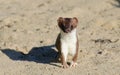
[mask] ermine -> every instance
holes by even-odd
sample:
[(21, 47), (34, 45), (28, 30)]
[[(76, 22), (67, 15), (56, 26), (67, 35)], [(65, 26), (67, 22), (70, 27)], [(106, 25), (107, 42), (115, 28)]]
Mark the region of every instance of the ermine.
[(56, 40), (56, 41), (55, 45), (59, 53), (59, 56), (61, 60), (61, 62), (63, 66), (63, 68), (68, 68), (69, 66), (67, 63), (67, 58), (68, 54), (71, 54), (73, 58), (72, 59), (72, 63), (71, 61), (70, 67), (75, 67), (77, 65), (76, 60), (77, 62), (78, 53), (78, 49), (79, 45), (78, 40), (76, 29), (77, 28), (78, 20), (76, 17), (70, 18), (65, 18), (59, 17), (57, 21), (58, 23), (59, 29), (60, 27), (60, 32)]

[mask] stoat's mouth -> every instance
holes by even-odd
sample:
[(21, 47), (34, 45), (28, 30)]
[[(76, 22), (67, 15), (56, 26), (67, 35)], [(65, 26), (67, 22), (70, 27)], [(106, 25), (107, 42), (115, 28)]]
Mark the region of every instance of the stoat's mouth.
[(65, 31), (65, 33), (70, 33), (72, 31)]
[(67, 30), (63, 30), (64, 33), (69, 33), (73, 30), (65, 29)]
[(66, 28), (61, 28), (61, 30), (65, 33), (69, 33), (73, 30), (70, 28), (68, 28), (64, 29)]

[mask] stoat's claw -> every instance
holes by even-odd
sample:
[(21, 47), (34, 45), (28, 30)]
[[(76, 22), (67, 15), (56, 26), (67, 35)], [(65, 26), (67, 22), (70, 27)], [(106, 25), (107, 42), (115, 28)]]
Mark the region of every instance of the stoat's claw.
[(78, 65), (77, 64), (76, 62), (72, 62), (70, 66), (70, 67), (74, 67)]
[(66, 63), (64, 64), (63, 65), (64, 70), (65, 69), (69, 67), (70, 66)]

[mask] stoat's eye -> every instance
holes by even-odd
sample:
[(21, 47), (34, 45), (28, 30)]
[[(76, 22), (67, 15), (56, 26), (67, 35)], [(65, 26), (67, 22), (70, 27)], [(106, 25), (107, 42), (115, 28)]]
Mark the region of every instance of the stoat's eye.
[(71, 29), (73, 29), (73, 25), (71, 25)]

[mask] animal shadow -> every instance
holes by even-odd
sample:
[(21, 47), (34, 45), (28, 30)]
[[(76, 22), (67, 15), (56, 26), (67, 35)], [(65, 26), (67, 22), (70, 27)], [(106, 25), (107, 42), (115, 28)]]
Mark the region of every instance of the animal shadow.
[(52, 47), (54, 47), (54, 45), (49, 45), (51, 46), (36, 47), (33, 47), (28, 54), (25, 54), (16, 50), (10, 49), (2, 49), (1, 51), (9, 57), (10, 59), (14, 60), (18, 61), (16, 60), (23, 61), (34, 61), (34, 62), (47, 64), (53, 62), (55, 62), (57, 60), (58, 52), (53, 49)]
[(120, 8), (120, 0), (116, 0), (115, 1), (119, 3), (117, 4), (113, 4), (112, 2), (112, 6), (113, 5)]

